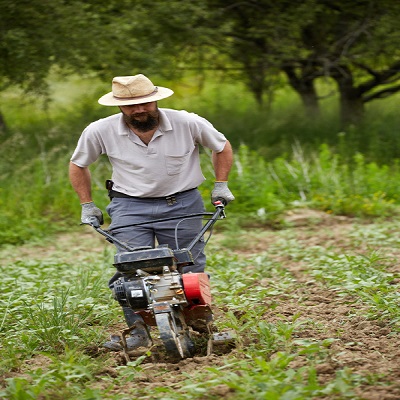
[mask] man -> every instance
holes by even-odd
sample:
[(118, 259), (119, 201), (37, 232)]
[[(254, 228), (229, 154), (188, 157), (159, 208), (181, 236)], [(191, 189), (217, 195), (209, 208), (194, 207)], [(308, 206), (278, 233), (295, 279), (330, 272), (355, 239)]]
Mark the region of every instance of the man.
[[(110, 204), (106, 207), (112, 221), (109, 229), (116, 238), (134, 247), (153, 246), (157, 242), (175, 248), (176, 221), (148, 224), (134, 227), (129, 226), (139, 222), (203, 212), (204, 204), (197, 188), (204, 180), (200, 166), (199, 145), (211, 149), (216, 181), (211, 196), (213, 202), (221, 198), (226, 204), (235, 199), (228, 187), (228, 176), (232, 165), (233, 155), (231, 146), (223, 134), (219, 132), (206, 120), (192, 113), (168, 109), (159, 109), (157, 102), (172, 95), (173, 91), (164, 87), (157, 87), (143, 74), (132, 76), (115, 77), (112, 82), (112, 91), (99, 99), (99, 103), (106, 106), (118, 106), (122, 112), (92, 123), (83, 131), (70, 163), (70, 179), (82, 205), (81, 221), (86, 223), (95, 216), (101, 225), (103, 221), (102, 211), (94, 204), (91, 194), (91, 177), (88, 167), (102, 154), (106, 154), (112, 166), (112, 182), (109, 187)], [(183, 248), (190, 243), (202, 227), (202, 220), (189, 219), (180, 223), (177, 231), (179, 247)], [(128, 350), (147, 345), (149, 338), (143, 324), (132, 330), (127, 340)], [(204, 243), (200, 241), (192, 251), (196, 263), (182, 272), (203, 272), (205, 267)], [(124, 316), (129, 328), (137, 321), (143, 322), (140, 316), (128, 307), (123, 307)], [(120, 343), (112, 341), (105, 343), (105, 347), (114, 350), (121, 350)], [(118, 273), (108, 282), (111, 289), (115, 280), (119, 277)]]

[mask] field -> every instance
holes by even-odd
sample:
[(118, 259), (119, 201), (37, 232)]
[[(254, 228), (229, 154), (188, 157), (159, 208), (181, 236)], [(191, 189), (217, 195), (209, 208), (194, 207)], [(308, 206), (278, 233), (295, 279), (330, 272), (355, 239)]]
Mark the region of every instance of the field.
[(112, 271), (113, 247), (88, 227), (78, 227), (74, 231), (56, 235), (41, 242), (2, 248), (1, 337), (1, 363), (0, 398), (9, 399), (222, 399), (400, 399), (400, 322), (399, 299), (400, 270), (398, 260), (400, 253), (399, 220), (362, 220), (303, 209), (293, 210), (285, 214), (285, 223), (279, 230), (268, 227), (236, 228), (229, 225), (229, 217), (220, 223), (208, 246), (209, 262), (216, 324), (220, 330), (231, 329), (238, 335), (234, 347), (216, 348), (213, 355), (206, 357), (203, 338), (198, 337), (196, 357), (170, 364), (159, 345), (128, 363), (121, 353), (109, 353), (100, 347), (109, 334), (123, 328), (122, 317), (105, 284)]
[[(197, 348), (195, 357), (172, 364), (158, 341), (148, 352), (132, 355), (129, 363), (122, 353), (108, 353), (101, 345), (108, 337), (124, 328), (123, 317), (106, 284), (113, 271), (114, 247), (89, 228), (79, 226), (80, 206), (67, 178), (68, 161), (81, 132), (88, 123), (117, 110), (103, 110), (95, 101), (109, 86), (89, 83), (88, 91), (73, 79), (52, 85), (50, 103), (13, 93), (3, 93), (0, 103), (8, 128), (0, 133), (2, 156), (0, 164), (0, 249), (2, 280), (0, 299), (0, 398), (9, 400), (186, 399), (296, 400), (337, 399), (383, 400), (400, 398), (400, 365), (399, 256), (400, 188), (398, 95), (369, 106), (364, 124), (339, 132), (335, 98), (326, 99), (320, 119), (303, 119), (298, 98), (283, 88), (268, 108), (260, 109), (243, 89), (215, 79), (201, 92), (193, 80), (176, 87), (176, 95), (161, 106), (187, 109), (206, 117), (231, 140), (236, 154), (229, 185), (237, 199), (227, 207), (228, 218), (218, 223), (207, 247), (216, 329), (236, 332), (235, 346), (217, 346), (212, 356), (206, 356), (206, 337), (194, 333)], [(103, 184), (112, 171), (104, 157), (92, 167), (94, 199), (103, 211), (108, 201)], [(208, 207), (214, 177), (207, 151), (201, 154), (206, 181), (199, 187)]]

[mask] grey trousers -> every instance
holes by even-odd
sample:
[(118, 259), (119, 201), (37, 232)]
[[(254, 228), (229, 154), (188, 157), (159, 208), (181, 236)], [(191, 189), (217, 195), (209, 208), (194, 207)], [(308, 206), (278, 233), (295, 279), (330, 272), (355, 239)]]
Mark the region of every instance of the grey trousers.
[[(187, 247), (199, 232), (203, 225), (201, 217), (160, 222), (151, 222), (157, 219), (200, 213), (205, 211), (204, 204), (200, 192), (197, 189), (175, 195), (176, 202), (170, 206), (165, 199), (113, 198), (111, 202), (107, 207), (107, 212), (111, 218), (112, 222), (109, 228), (113, 236), (133, 247), (149, 246), (154, 247), (156, 243), (160, 245), (166, 244), (173, 249)], [(204, 250), (204, 240), (202, 237), (191, 251), (195, 262), (193, 266), (184, 267), (183, 273), (192, 272), (204, 272), (206, 261)], [(121, 275), (117, 274), (109, 282), (110, 286)], [(145, 225), (133, 226), (128, 225), (148, 221)], [(126, 251), (121, 249), (116, 245), (118, 251)]]

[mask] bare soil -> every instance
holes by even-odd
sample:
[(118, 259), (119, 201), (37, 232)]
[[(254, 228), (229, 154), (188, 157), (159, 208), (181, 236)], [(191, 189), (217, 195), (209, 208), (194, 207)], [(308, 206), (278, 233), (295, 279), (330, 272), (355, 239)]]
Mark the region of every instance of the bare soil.
[[(322, 340), (332, 337), (336, 339), (330, 347), (331, 353), (329, 362), (317, 366), (320, 381), (331, 380), (337, 369), (349, 368), (355, 373), (366, 377), (374, 375), (375, 382), (360, 385), (355, 393), (363, 399), (374, 400), (400, 399), (400, 339), (398, 333), (394, 332), (382, 321), (372, 321), (360, 316), (367, 314), (362, 305), (348, 297), (343, 298), (306, 275), (304, 265), (291, 259), (290, 255), (280, 254), (275, 258), (283, 263), (295, 278), (299, 287), (293, 295), (277, 302), (278, 306), (261, 317), (271, 322), (280, 320), (283, 316), (290, 317), (299, 314), (314, 322), (315, 329), (308, 328), (296, 333), (300, 338)], [(311, 210), (303, 210), (287, 215), (286, 220), (291, 225), (297, 240), (303, 243), (304, 247), (319, 246), (348, 254), (362, 254), (371, 251), (371, 247), (361, 241), (356, 250), (348, 235), (353, 228), (353, 219), (345, 217), (337, 217)], [(253, 244), (244, 251), (253, 254), (267, 248), (275, 240), (273, 234), (269, 233), (265, 236), (252, 237)], [(399, 248), (387, 249), (386, 256), (399, 258)], [(392, 272), (400, 273), (400, 265), (392, 266)], [(364, 226), (370, 225), (366, 221)], [(397, 281), (392, 283), (399, 285)]]

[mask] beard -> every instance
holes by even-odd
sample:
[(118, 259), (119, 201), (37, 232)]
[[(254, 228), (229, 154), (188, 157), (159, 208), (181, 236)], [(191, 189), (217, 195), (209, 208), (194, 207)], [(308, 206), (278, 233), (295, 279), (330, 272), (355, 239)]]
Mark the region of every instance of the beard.
[(154, 111), (146, 112), (134, 114), (129, 115), (123, 114), (123, 118), (125, 122), (133, 128), (142, 133), (144, 133), (154, 129), (158, 126), (159, 122), (159, 114), (158, 109)]

